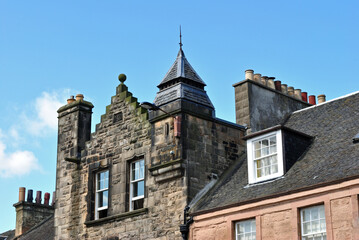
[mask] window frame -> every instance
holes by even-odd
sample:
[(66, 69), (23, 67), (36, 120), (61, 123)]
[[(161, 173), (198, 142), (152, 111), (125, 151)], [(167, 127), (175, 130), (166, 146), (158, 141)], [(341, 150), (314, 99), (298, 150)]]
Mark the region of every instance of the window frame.
[[(306, 237), (314, 236), (320, 234), (322, 238), (325, 236), (327, 237), (326, 217), (325, 214), (325, 205), (323, 204), (319, 204), (321, 205), (317, 205), (305, 207), (300, 208), (300, 230), (301, 238), (302, 240)], [(324, 220), (325, 227), (325, 231), (320, 230), (319, 232), (311, 233), (304, 233), (304, 226), (303, 228), (304, 223), (310, 223), (315, 221), (319, 221), (319, 226), (321, 230), (320, 222)], [(320, 215), (320, 210), (318, 209), (318, 219), (316, 219), (312, 221), (311, 216), (311, 211), (310, 214), (310, 220), (308, 221), (304, 221), (303, 216), (304, 209), (305, 210), (311, 210), (315, 208), (320, 208), (321, 207), (323, 208), (324, 218), (321, 218)]]
[[(110, 173), (109, 169), (105, 169), (95, 173), (95, 192), (94, 190), (95, 196), (95, 211), (94, 218), (95, 220), (100, 219), (99, 214), (99, 212), (107, 209), (107, 212), (109, 208), (109, 202), (110, 190), (109, 192), (110, 184)], [(105, 188), (98, 190), (98, 179), (101, 173), (103, 173), (106, 172), (108, 173), (107, 178), (107, 188)], [(107, 206), (100, 207), (100, 208), (98, 207), (99, 201), (99, 194), (105, 191), (106, 191), (107, 191)], [(105, 177), (104, 179), (106, 179)], [(108, 212), (107, 213), (108, 216)]]
[[(256, 233), (256, 218), (249, 218), (251, 219), (246, 219), (240, 220), (235, 222), (235, 238), (236, 240), (240, 240), (240, 233), (239, 235), (238, 230), (239, 226), (241, 223), (250, 222), (251, 229), (250, 232), (244, 232), (244, 234), (249, 233), (253, 236), (254, 233), (254, 235), (256, 240), (257, 231)], [(253, 222), (254, 224), (254, 232), (253, 229)]]
[[(278, 131), (274, 131), (252, 138), (247, 140), (247, 154), (248, 176), (248, 180), (249, 184), (251, 184), (265, 181), (279, 177), (284, 175), (284, 169), (283, 148), (283, 144), (282, 131), (280, 130), (276, 130)], [(254, 143), (261, 140), (272, 137), (276, 135), (276, 147), (277, 151), (276, 153), (277, 157), (278, 171), (277, 173), (261, 177), (257, 177), (256, 167), (254, 155)], [(274, 154), (270, 155), (273, 156)]]
[[(145, 166), (145, 160), (146, 159), (143, 158), (139, 159), (129, 162), (129, 203), (129, 211), (131, 211), (135, 210), (133, 202), (145, 198), (145, 179), (146, 175)], [(143, 164), (143, 174), (142, 178), (137, 178), (139, 179), (132, 180), (133, 168), (132, 166), (137, 162), (141, 162), (142, 160)], [(143, 181), (143, 195), (133, 197), (133, 188), (134, 183), (141, 182), (139, 181)], [(141, 207), (144, 208), (144, 207), (145, 206)]]

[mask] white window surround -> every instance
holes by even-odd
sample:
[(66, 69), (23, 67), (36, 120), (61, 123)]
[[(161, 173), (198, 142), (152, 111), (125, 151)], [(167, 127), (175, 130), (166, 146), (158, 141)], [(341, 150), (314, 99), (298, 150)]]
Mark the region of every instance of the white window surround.
[[(272, 179), (280, 177), (284, 175), (284, 162), (283, 158), (282, 135), (282, 131), (280, 130), (276, 130), (278, 131), (273, 131), (247, 140), (247, 156), (248, 174), (248, 178), (249, 184), (252, 184)], [(259, 177), (257, 177), (256, 166), (256, 162), (254, 156), (254, 143), (275, 136), (276, 138), (276, 154), (271, 154), (277, 156), (277, 165), (278, 169), (277, 173), (271, 174), (265, 176)]]
[(107, 170), (96, 173), (96, 178), (95, 180), (96, 184), (95, 205), (95, 219), (99, 219), (100, 217), (100, 212), (108, 209), (108, 198), (109, 178), (109, 170)]
[(256, 240), (256, 221), (254, 217), (253, 219), (243, 220), (239, 221), (235, 223), (235, 234), (236, 240)]
[(144, 159), (142, 159), (130, 163), (130, 199), (129, 203), (130, 205), (129, 207), (130, 211), (135, 210), (135, 202), (139, 200), (144, 199), (144, 182), (145, 174)]
[(314, 206), (303, 208), (300, 211), (301, 233), (301, 239), (304, 240), (318, 239), (319, 240), (326, 240), (326, 225), (325, 214), (324, 205), (316, 205), (318, 206)]

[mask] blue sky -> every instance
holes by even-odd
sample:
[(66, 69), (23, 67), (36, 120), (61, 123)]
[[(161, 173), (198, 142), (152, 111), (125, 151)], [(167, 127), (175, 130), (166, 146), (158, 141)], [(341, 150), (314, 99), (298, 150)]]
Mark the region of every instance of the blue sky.
[(252, 69), (261, 74), (274, 77), (289, 85), (315, 95), (326, 94), (328, 100), (359, 90), (356, 71), (359, 65), (359, 1), (341, 1), (275, 1), (134, 1), (10, 1), (0, 0), (0, 192), (0, 232), (15, 228), (15, 208), (11, 205), (18, 201), (18, 187), (53, 193), (55, 186), (55, 179), (57, 132), (57, 108), (65, 104), (67, 97), (81, 93), (95, 105), (93, 116), (93, 127), (99, 120), (119, 84), (117, 77), (119, 73), (126, 73), (129, 90), (141, 101), (153, 101), (159, 84), (175, 59), (179, 46), (179, 25), (182, 24), (183, 48), (188, 60), (207, 85), (206, 90), (216, 109), (216, 116), (229, 121), (235, 121), (233, 84), (244, 79), (244, 69)]

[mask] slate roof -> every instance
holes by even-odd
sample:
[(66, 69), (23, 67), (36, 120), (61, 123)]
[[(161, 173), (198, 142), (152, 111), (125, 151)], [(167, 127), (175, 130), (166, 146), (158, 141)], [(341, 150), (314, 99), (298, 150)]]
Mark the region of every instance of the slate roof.
[(350, 95), (318, 105), (294, 112), (285, 123), (284, 126), (314, 137), (313, 142), (307, 150), (285, 174), (284, 176), (273, 181), (269, 181), (265, 183), (248, 185), (247, 164), (247, 158), (245, 152), (239, 160), (207, 195), (194, 208), (195, 214), (217, 208), (222, 208), (239, 205), (263, 199), (300, 191), (302, 190), (355, 178), (359, 178), (359, 143), (354, 143), (353, 139), (359, 131), (359, 91)]
[(15, 230), (10, 230), (6, 232), (0, 234), (0, 240), (9, 240), (13, 239), (13, 238), (15, 235)]
[(54, 239), (55, 235), (54, 220), (54, 216), (50, 216), (35, 226), (25, 233), (18, 237), (13, 239), (24, 240), (32, 240), (37, 239), (46, 240), (50, 240)]
[(204, 82), (192, 67), (189, 62), (188, 62), (182, 49), (180, 49), (177, 55), (177, 57), (175, 61), (167, 73), (164, 78), (158, 86), (159, 88), (166, 83), (170, 82), (170, 81), (181, 77), (195, 82), (200, 84), (204, 86), (207, 86)]

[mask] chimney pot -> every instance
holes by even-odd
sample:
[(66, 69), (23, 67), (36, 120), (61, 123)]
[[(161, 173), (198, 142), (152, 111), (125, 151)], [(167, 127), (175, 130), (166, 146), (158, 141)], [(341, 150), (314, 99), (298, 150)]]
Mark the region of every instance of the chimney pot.
[(309, 103), (313, 105), (316, 105), (316, 100), (315, 95), (310, 95), (309, 98)]
[(317, 96), (318, 100), (318, 104), (323, 103), (326, 101), (326, 96), (323, 94)]
[(288, 93), (287, 84), (281, 84), (281, 89), (282, 93), (287, 94)]
[(76, 97), (76, 101), (81, 100), (81, 102), (84, 98), (83, 94), (77, 94)]
[(275, 77), (268, 77), (267, 82), (267, 86), (273, 89), (275, 89), (275, 86), (274, 81)]
[(49, 205), (50, 193), (48, 193), (46, 192), (44, 196), (44, 203), (45, 205)]
[(20, 187), (19, 190), (19, 202), (25, 201), (25, 194), (26, 188), (24, 187)]
[(72, 94), (68, 100), (67, 98), (67, 104), (69, 104), (75, 101), (75, 100), (73, 95)]
[(267, 76), (262, 76), (261, 79), (261, 83), (266, 86), (267, 86), (267, 82), (268, 78)]
[(301, 91), (301, 89), (295, 89), (294, 92), (294, 97), (300, 100), (302, 100)]
[(33, 203), (31, 202), (33, 202), (33, 191), (34, 190), (30, 189), (29, 188), (27, 198), (27, 202)]
[(256, 73), (255, 75), (254, 73), (254, 81), (259, 82), (257, 83), (261, 83), (261, 74)]
[(253, 75), (254, 71), (250, 69), (246, 70), (245, 71), (245, 79), (253, 80)]
[(41, 198), (42, 192), (41, 191), (37, 191), (36, 193), (36, 197), (35, 201), (37, 204), (41, 204), (42, 199)]
[(56, 194), (55, 196), (55, 191), (53, 191), (52, 203), (51, 204), (53, 207), (55, 205), (56, 197), (55, 198)]
[(303, 92), (301, 93), (302, 101), (307, 102), (308, 102), (307, 93), (308, 92)]
[(281, 92), (281, 81), (279, 80), (275, 81), (274, 80), (275, 88), (276, 90)]
[(290, 87), (292, 86), (288, 87), (288, 95), (294, 97), (294, 87)]

